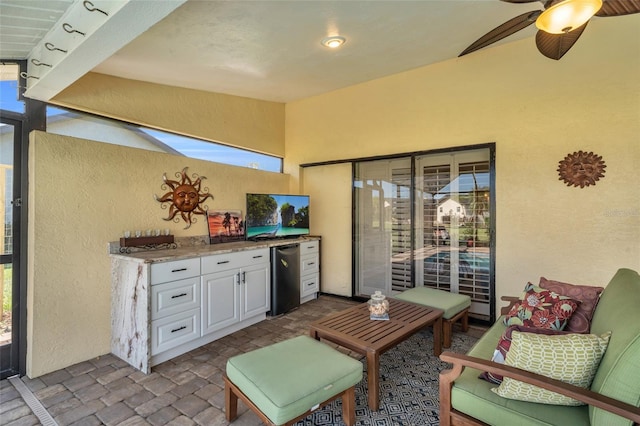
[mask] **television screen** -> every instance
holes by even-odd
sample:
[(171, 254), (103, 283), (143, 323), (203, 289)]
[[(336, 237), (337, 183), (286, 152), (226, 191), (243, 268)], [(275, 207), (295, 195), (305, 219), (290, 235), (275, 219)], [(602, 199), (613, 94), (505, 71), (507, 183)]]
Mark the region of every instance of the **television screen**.
[(246, 194), (246, 209), (245, 234), (247, 239), (261, 239), (295, 237), (309, 234), (309, 195), (260, 194)]

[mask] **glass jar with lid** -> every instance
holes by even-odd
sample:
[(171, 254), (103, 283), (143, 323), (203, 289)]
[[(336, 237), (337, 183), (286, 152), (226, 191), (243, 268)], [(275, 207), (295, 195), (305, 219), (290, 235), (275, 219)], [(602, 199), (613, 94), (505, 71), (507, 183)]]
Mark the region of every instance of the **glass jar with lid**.
[(389, 303), (385, 295), (380, 292), (382, 291), (375, 291), (371, 298), (368, 302), (369, 306), (370, 318), (378, 320), (385, 320), (389, 318)]

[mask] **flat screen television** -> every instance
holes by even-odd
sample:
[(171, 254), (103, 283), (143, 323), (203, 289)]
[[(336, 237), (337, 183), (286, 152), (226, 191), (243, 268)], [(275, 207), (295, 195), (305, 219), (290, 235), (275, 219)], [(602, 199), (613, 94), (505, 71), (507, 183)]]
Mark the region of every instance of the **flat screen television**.
[(293, 238), (309, 234), (309, 195), (263, 194), (247, 193), (246, 198), (245, 236), (249, 240), (283, 238)]

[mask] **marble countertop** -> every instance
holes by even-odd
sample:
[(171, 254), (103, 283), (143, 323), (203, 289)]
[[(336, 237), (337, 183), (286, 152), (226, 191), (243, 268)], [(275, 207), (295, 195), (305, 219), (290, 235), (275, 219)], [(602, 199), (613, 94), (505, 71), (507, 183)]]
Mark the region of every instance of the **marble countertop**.
[(143, 251), (139, 251), (131, 253), (111, 253), (110, 256), (114, 258), (142, 263), (155, 263), (219, 254), (279, 246), (311, 241), (320, 240), (320, 237), (310, 236), (292, 239), (280, 239), (257, 241), (243, 241), (214, 244), (206, 244), (187, 246), (183, 246), (173, 249), (164, 249)]

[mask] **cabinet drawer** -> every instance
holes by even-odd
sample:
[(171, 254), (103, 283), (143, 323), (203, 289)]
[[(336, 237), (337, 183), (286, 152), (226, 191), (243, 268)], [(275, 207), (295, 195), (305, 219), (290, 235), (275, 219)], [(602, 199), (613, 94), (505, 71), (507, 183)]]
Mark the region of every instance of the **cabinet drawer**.
[(151, 328), (152, 341), (151, 346), (151, 355), (155, 355), (183, 344), (200, 337), (200, 308), (166, 317), (158, 320), (152, 321)]
[(183, 280), (155, 285), (151, 289), (152, 298), (151, 303), (151, 319), (154, 320), (193, 309), (200, 308), (201, 293), (200, 288), (200, 276)]
[(245, 251), (221, 254), (204, 257), (202, 259), (202, 275), (212, 273), (249, 266), (256, 264), (269, 262), (269, 251), (268, 247), (263, 249), (249, 250)]
[(151, 284), (153, 285), (198, 276), (200, 275), (200, 258), (192, 258), (190, 259), (186, 259), (174, 261), (154, 263), (151, 266)]
[(317, 241), (312, 241), (304, 242), (300, 243), (300, 252), (301, 256), (302, 256), (313, 253), (319, 253), (319, 249), (320, 241), (315, 240)]
[(317, 273), (319, 270), (319, 258), (318, 254), (313, 254), (309, 255), (301, 256), (300, 261), (300, 272), (302, 276), (313, 273)]
[(300, 296), (302, 297), (307, 296), (311, 294), (319, 292), (319, 274), (315, 274), (305, 277), (301, 280), (301, 285)]

